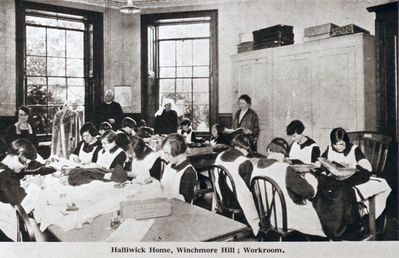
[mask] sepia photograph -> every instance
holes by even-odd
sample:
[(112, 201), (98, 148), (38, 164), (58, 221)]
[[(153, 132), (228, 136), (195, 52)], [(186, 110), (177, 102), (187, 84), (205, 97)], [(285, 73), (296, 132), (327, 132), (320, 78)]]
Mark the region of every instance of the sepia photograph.
[(5, 257), (257, 257), (268, 255), (274, 257), (395, 257), (398, 249), (398, 0), (0, 0), (0, 256)]

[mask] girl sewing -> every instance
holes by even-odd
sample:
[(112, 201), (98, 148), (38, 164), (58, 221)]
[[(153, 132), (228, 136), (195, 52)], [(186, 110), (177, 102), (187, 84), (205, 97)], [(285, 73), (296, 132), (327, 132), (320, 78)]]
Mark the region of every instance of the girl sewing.
[(197, 172), (185, 154), (187, 147), (183, 137), (176, 133), (167, 136), (162, 143), (162, 151), (165, 156), (165, 160), (169, 162), (165, 168), (161, 179), (161, 183), (167, 195), (172, 198), (183, 198), (187, 202), (192, 202), (195, 192), (195, 187), (197, 183)]
[(80, 133), (83, 140), (79, 142), (73, 153), (70, 157), (70, 161), (71, 160), (77, 163), (88, 164), (92, 162), (96, 163), (98, 156), (98, 152), (102, 149), (102, 145), (100, 140), (96, 137), (97, 131), (93, 123), (87, 122), (80, 128)]
[(159, 153), (152, 150), (152, 148), (145, 143), (141, 138), (132, 135), (131, 139), (129, 152), (133, 158), (131, 171), (126, 174), (131, 178), (135, 178), (136, 182), (140, 182), (142, 183), (150, 180), (150, 178), (155, 178), (156, 180), (160, 180), (161, 166), (161, 159)]
[(308, 164), (316, 162), (318, 157), (320, 156), (320, 149), (318, 145), (314, 140), (307, 136), (303, 134), (305, 127), (302, 122), (298, 120), (294, 120), (287, 126), (286, 131), (287, 135), (292, 137), (293, 141), (290, 147), (289, 152), (289, 159), (298, 162)]
[(115, 166), (119, 164), (122, 168), (127, 159), (127, 155), (126, 154), (116, 143), (117, 135), (115, 132), (111, 131), (109, 133), (104, 136), (101, 140), (102, 145), (103, 149), (99, 151), (97, 161), (93, 164), (95, 164), (94, 167), (102, 168), (107, 169), (115, 168)]
[(327, 147), (326, 151), (324, 152), (322, 156), (330, 161), (338, 163), (345, 167), (356, 168), (370, 172), (372, 171), (372, 166), (358, 146), (351, 143), (348, 135), (346, 131), (342, 128), (334, 128), (330, 134), (331, 145)]

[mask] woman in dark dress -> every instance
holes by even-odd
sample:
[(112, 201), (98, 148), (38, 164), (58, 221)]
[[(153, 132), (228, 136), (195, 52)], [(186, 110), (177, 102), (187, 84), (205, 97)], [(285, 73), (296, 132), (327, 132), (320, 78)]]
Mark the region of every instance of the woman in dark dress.
[(233, 121), (233, 129), (226, 130), (226, 132), (235, 133), (238, 129), (242, 129), (242, 132), (250, 137), (251, 141), (251, 150), (256, 152), (257, 148), (257, 141), (259, 134), (260, 129), (259, 126), (259, 122), (258, 117), (255, 111), (250, 108), (251, 104), (251, 98), (245, 94), (240, 96), (238, 100), (238, 104), (240, 109), (236, 112)]
[(177, 132), (178, 124), (178, 115), (176, 111), (174, 109), (174, 103), (172, 99), (164, 99), (162, 108), (157, 111), (155, 115), (155, 134), (166, 134), (175, 133)]
[(18, 121), (14, 124), (10, 126), (7, 130), (4, 138), (8, 146), (9, 145), (14, 141), (14, 140), (24, 138), (28, 140), (37, 148), (38, 144), (38, 142), (35, 131), (34, 130), (31, 125), (30, 126), (29, 120), (31, 116), (31, 109), (26, 106), (21, 106), (17, 109), (16, 113), (16, 117)]

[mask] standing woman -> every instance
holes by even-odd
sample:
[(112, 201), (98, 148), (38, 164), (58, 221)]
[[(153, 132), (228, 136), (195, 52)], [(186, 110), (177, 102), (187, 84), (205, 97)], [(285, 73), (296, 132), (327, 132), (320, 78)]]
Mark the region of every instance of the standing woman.
[(239, 97), (238, 101), (239, 109), (236, 113), (233, 120), (233, 129), (243, 128), (244, 133), (251, 136), (251, 149), (256, 152), (257, 146), (257, 141), (259, 134), (259, 130), (260, 132), (258, 117), (255, 111), (250, 108), (251, 104), (251, 99), (248, 95), (244, 94)]
[(176, 133), (178, 128), (178, 115), (176, 111), (175, 102), (171, 99), (164, 99), (162, 107), (155, 113), (155, 134), (165, 134)]
[(16, 117), (18, 121), (13, 125), (10, 126), (7, 130), (5, 136), (5, 140), (8, 145), (10, 145), (14, 140), (24, 138), (28, 140), (37, 148), (38, 144), (38, 143), (35, 132), (29, 122), (29, 120), (31, 116), (31, 109), (26, 106), (21, 106), (17, 109), (16, 113)]

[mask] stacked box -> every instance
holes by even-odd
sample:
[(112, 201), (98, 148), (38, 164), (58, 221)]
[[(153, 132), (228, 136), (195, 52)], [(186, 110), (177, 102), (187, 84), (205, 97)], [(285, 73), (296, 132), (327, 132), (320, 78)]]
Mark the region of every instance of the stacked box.
[(326, 23), (328, 24), (324, 24), (310, 27), (305, 28), (304, 33), (304, 42), (309, 41), (327, 38), (331, 37), (331, 34), (333, 30), (338, 28), (340, 27), (336, 25), (331, 23)]
[(362, 33), (370, 34), (370, 32), (360, 27), (353, 24), (349, 24), (349, 25), (342, 26), (338, 28), (335, 28), (331, 33), (331, 35), (332, 37), (346, 35), (351, 34), (363, 32)]
[(289, 45), (294, 43), (294, 35), (292, 26), (282, 25), (277, 25), (270, 27), (259, 30), (253, 31), (253, 35), (254, 39), (253, 48), (254, 50), (272, 47), (276, 47), (285, 45)]
[(262, 42), (266, 41), (283, 39), (285, 40), (289, 40), (293, 41), (294, 39), (293, 28), (292, 26), (282, 25), (277, 25), (270, 27), (259, 30), (253, 31), (253, 34), (254, 42)]
[(253, 50), (253, 41), (246, 41), (248, 42), (243, 42), (237, 45), (237, 51), (238, 53), (247, 52)]
[(294, 43), (294, 41), (292, 40), (284, 40), (280, 39), (278, 40), (273, 40), (258, 42), (254, 43), (253, 48), (255, 50), (263, 49), (266, 48), (277, 47), (281, 46), (290, 45)]

